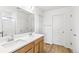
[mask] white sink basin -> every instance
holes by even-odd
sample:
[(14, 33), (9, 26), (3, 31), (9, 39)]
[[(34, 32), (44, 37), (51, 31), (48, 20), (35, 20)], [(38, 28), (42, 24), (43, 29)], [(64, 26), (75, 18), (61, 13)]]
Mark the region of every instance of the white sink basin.
[(15, 41), (9, 42), (2, 45), (2, 47), (7, 47), (5, 48), (15, 46), (18, 44), (21, 44), (27, 41), (23, 40), (17, 40)]

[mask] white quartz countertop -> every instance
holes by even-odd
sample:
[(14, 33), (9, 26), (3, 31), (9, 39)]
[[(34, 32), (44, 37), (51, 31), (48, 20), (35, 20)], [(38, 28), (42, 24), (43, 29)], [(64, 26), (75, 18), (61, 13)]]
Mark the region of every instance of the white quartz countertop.
[[(24, 35), (16, 38), (16, 36), (14, 40), (14, 41), (8, 42), (4, 42), (0, 43), (0, 53), (9, 53), (13, 52), (22, 47), (26, 45), (39, 38), (45, 35), (41, 34), (32, 34), (34, 35), (28, 36)], [(12, 45), (6, 47), (5, 45), (5, 47), (1, 45), (7, 44), (5, 43), (9, 43)], [(11, 44), (12, 42), (16, 41), (17, 40), (22, 42), (20, 42), (15, 44)]]

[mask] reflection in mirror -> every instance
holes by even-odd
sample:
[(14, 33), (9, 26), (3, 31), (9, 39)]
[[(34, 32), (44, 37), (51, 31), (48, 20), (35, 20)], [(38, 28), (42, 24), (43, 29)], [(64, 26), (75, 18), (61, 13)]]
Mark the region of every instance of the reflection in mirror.
[(2, 6), (4, 7), (0, 7), (0, 37), (5, 36), (17, 34), (28, 33), (29, 32), (33, 32), (34, 30), (34, 15), (28, 12), (27, 11), (22, 9), (18, 7), (12, 6)]
[(34, 24), (34, 18), (33, 14), (30, 13), (20, 8), (17, 8), (17, 15), (16, 28), (16, 34), (26, 33), (29, 32), (33, 32)]
[(11, 35), (15, 34), (15, 25), (16, 25), (14, 20), (13, 22), (13, 18), (15, 21), (16, 17), (15, 19), (16, 15), (15, 17), (16, 14), (15, 7), (11, 7), (10, 5), (10, 7), (6, 6), (0, 6), (0, 25), (1, 23), (0, 30), (1, 33), (0, 36), (3, 36), (1, 37)]

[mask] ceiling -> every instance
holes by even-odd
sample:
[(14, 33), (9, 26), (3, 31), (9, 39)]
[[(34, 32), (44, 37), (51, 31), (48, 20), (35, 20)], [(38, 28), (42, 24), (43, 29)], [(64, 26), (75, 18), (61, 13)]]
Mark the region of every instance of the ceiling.
[(61, 8), (67, 7), (69, 6), (37, 6), (40, 10), (44, 11), (53, 10)]

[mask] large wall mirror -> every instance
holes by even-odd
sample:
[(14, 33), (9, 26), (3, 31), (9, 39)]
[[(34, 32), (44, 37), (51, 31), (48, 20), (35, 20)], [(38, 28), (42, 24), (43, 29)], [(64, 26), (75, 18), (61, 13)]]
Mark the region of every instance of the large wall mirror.
[(12, 6), (4, 6), (0, 7), (0, 37), (11, 35), (24, 33), (31, 32), (35, 31), (34, 30), (34, 15), (25, 10), (18, 7)]

